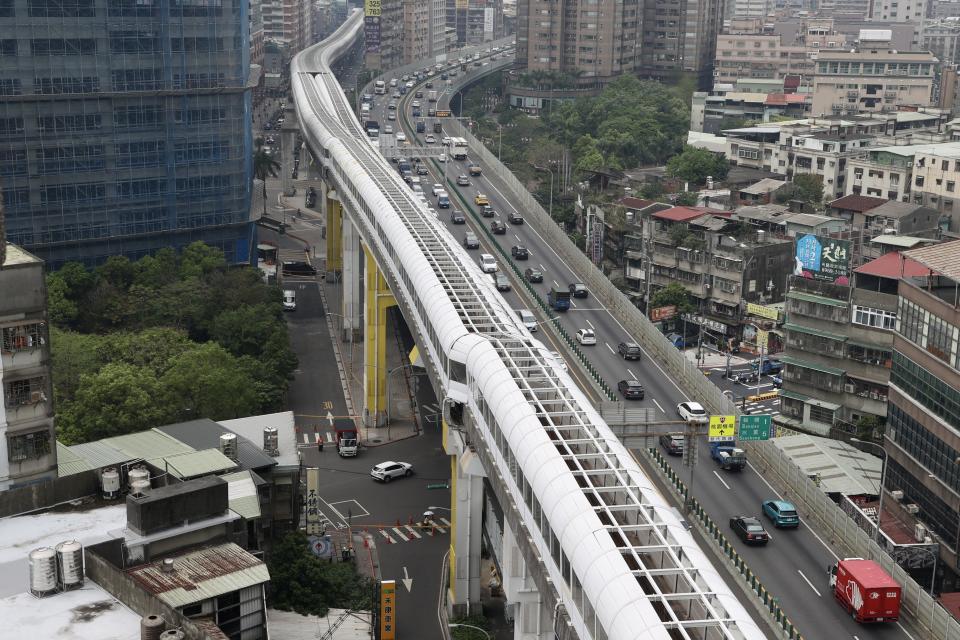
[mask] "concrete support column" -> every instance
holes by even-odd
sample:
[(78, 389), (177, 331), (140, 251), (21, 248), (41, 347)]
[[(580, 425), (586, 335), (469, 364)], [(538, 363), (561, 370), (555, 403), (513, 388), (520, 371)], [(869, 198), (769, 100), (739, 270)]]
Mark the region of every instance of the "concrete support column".
[(449, 556), (450, 566), (450, 589), (449, 600), (454, 616), (480, 612), (482, 520), (484, 495), (483, 479), (485, 475), (480, 461), (472, 451), (464, 449), (461, 454), (452, 457), (451, 479), (451, 548)]
[(387, 397), (386, 392), (387, 372), (386, 368), (387, 310), (396, 303), (370, 249), (364, 244), (365, 265), (364, 348), (364, 424), (369, 427), (380, 427), (386, 424)]
[(331, 189), (325, 196), (326, 242), (326, 257), (325, 278), (328, 283), (336, 282), (343, 268), (343, 243), (342, 230), (343, 218), (342, 205), (338, 198), (336, 191)]
[(554, 613), (544, 606), (535, 582), (529, 573), (516, 539), (516, 534), (505, 519), (503, 535), (503, 555), (500, 559), (504, 593), (508, 603), (508, 612), (512, 614), (514, 625), (514, 638), (518, 640), (550, 640), (555, 637), (552, 630)]
[(361, 319), (362, 302), (360, 289), (362, 262), (362, 255), (360, 247), (360, 235), (349, 221), (343, 221), (341, 225), (342, 237), (341, 247), (342, 263), (342, 305), (341, 314), (343, 318), (341, 339), (345, 342), (354, 342), (362, 338)]

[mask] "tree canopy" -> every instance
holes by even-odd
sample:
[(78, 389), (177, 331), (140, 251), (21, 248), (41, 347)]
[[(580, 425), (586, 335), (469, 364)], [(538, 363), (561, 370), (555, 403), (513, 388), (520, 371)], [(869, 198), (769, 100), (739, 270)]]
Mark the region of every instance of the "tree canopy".
[(808, 173), (802, 173), (794, 176), (792, 182), (780, 189), (776, 195), (776, 200), (782, 203), (797, 200), (816, 209), (823, 205), (824, 193), (822, 177), (816, 174)]
[(676, 307), (678, 313), (689, 313), (694, 310), (694, 306), (691, 301), (688, 291), (680, 283), (672, 283), (660, 289), (651, 297), (650, 308), (655, 308), (672, 305)]
[(725, 178), (729, 170), (729, 165), (725, 157), (704, 149), (689, 146), (685, 146), (682, 152), (670, 158), (667, 164), (667, 172), (670, 176), (684, 180), (697, 185), (705, 183), (708, 175), (718, 180)]
[(279, 410), (298, 360), (291, 350), (278, 290), (265, 286), (253, 268), (228, 268), (220, 251), (197, 242), (178, 255), (168, 248), (134, 262), (116, 256), (92, 271), (74, 262), (47, 276), (51, 322), (51, 346), (60, 440), (72, 444), (147, 429), (171, 422), (205, 417), (216, 420)]

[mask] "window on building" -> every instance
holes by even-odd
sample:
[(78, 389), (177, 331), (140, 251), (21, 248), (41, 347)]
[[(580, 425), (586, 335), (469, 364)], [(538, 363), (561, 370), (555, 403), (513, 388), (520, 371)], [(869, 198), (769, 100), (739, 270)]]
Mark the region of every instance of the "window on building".
[(854, 305), (854, 312), (852, 322), (857, 324), (890, 330), (895, 329), (897, 313)]
[(9, 381), (5, 386), (5, 398), (7, 407), (14, 407), (40, 403), (46, 401), (45, 390), (45, 378), (41, 376), (36, 377)]
[(829, 425), (833, 425), (834, 419), (834, 410), (814, 405), (810, 405), (810, 412), (809, 416), (811, 420)]
[(41, 458), (51, 453), (51, 436), (49, 430), (43, 430), (24, 434), (16, 434), (9, 437), (9, 460), (12, 462), (17, 462)]
[(2, 351), (6, 353), (11, 353), (30, 350), (37, 348), (45, 344), (46, 328), (45, 323), (34, 323), (5, 327), (2, 330)]

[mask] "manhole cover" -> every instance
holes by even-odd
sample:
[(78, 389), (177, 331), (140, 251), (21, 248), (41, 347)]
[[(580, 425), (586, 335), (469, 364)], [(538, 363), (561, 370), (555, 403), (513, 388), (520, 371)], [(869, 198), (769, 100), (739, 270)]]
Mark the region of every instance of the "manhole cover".
[(378, 438), (376, 438), (371, 440), (371, 443), (376, 444), (378, 444), (382, 442), (382, 440)]

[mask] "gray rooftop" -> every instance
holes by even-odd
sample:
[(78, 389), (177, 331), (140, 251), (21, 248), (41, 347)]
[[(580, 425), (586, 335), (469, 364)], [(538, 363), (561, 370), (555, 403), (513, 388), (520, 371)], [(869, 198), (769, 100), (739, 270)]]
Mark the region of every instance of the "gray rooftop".
[[(158, 430), (198, 450), (213, 448), (219, 448), (220, 435), (234, 432), (218, 423), (208, 419), (200, 419), (191, 421), (158, 427)], [(260, 446), (238, 433), (238, 460), (240, 468), (256, 470), (270, 468), (278, 463), (264, 452)]]
[(910, 215), (919, 211), (932, 214), (939, 218), (939, 214), (933, 209), (916, 204), (894, 200), (891, 200), (865, 213), (865, 215), (872, 217), (879, 216), (889, 218), (899, 218)]
[(280, 466), (299, 466), (300, 460), (295, 430), (294, 414), (290, 411), (219, 421), (222, 426), (245, 438), (259, 447), (262, 447), (263, 437), (263, 428), (268, 427), (276, 427), (278, 434), (278, 443), (279, 453), (274, 459)]
[(879, 457), (863, 452), (844, 442), (833, 439), (802, 434), (775, 438), (770, 441), (789, 457), (809, 476), (818, 475), (821, 489), (826, 493), (837, 493), (845, 495), (877, 495), (880, 482), (882, 461)]

